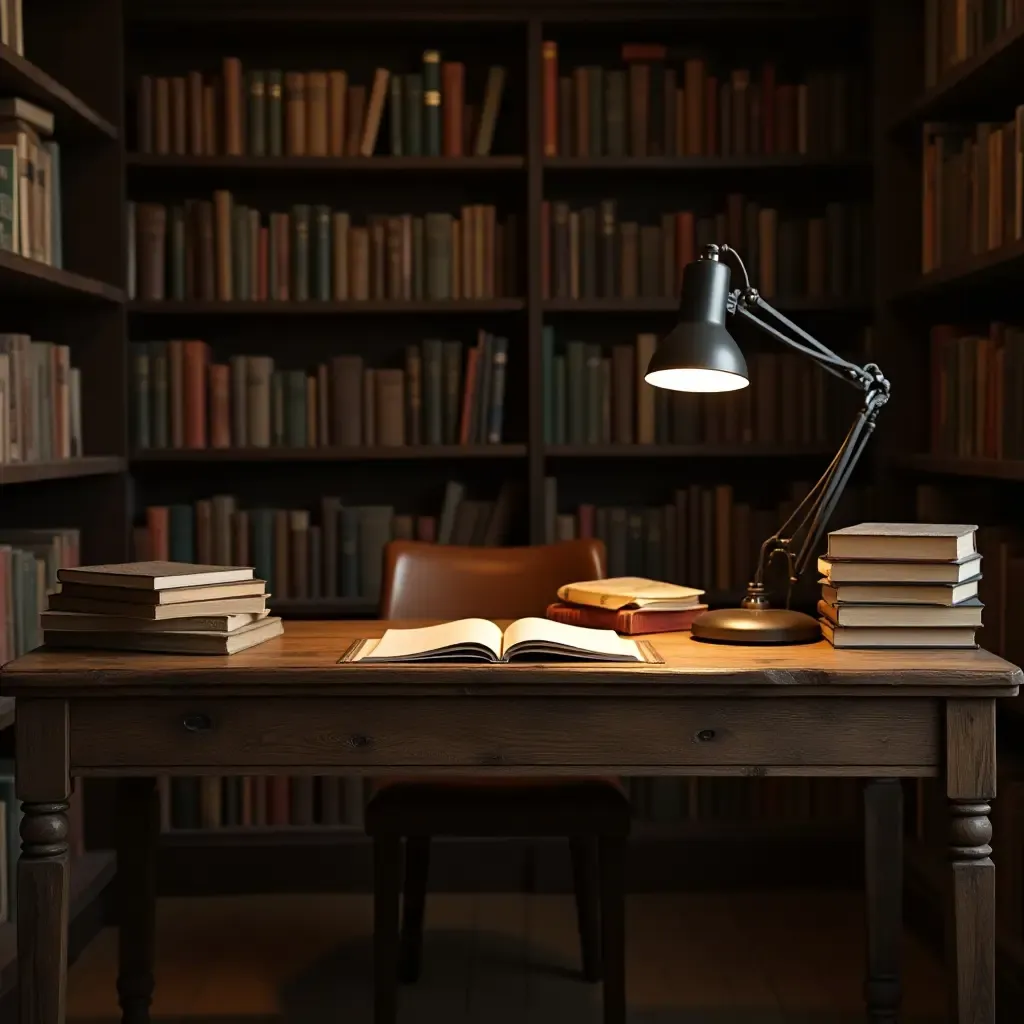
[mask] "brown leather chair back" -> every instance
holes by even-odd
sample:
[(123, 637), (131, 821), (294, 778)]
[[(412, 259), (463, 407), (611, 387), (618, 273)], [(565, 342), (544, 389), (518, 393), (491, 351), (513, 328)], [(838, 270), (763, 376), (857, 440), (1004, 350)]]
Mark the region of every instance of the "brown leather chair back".
[(512, 619), (527, 616), (542, 616), (548, 604), (556, 600), (557, 588), (567, 583), (605, 577), (605, 544), (596, 539), (582, 539), (553, 544), (523, 547), (491, 547), (442, 545), (406, 540), (390, 542), (385, 549), (380, 616), (387, 619), (460, 618), (472, 617)]

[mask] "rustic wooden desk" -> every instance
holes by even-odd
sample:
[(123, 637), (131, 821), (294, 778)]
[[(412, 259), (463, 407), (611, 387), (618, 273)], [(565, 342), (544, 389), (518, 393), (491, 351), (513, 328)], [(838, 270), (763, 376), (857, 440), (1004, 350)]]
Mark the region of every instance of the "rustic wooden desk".
[(985, 651), (848, 652), (825, 645), (764, 649), (705, 645), (682, 633), (653, 637), (665, 665), (375, 666), (336, 664), (354, 638), (380, 635), (385, 623), (289, 623), (284, 636), (230, 658), (38, 651), (6, 666), (0, 691), (16, 697), (17, 788), (24, 810), (18, 896), (20, 1024), (64, 1024), (69, 874), (66, 815), (72, 776), (119, 777), (118, 858), (121, 942), (118, 989), (125, 1024), (146, 1022), (153, 988), (154, 852), (158, 829), (155, 774), (386, 772), (550, 774), (832, 775), (865, 777), (868, 962), (865, 996), (871, 1022), (894, 1022), (900, 997), (899, 961), (902, 888), (902, 777), (944, 775), (950, 811), (952, 1020), (960, 1024), (994, 1024), (994, 867), (990, 855), (990, 806), (996, 791), (995, 699), (1016, 694), (1022, 672)]

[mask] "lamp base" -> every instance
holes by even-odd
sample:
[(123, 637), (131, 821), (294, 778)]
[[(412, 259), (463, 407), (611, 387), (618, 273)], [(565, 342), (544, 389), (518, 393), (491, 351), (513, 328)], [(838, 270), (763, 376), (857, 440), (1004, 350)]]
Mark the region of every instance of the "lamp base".
[(806, 614), (788, 609), (768, 608), (731, 608), (708, 611), (697, 617), (692, 623), (691, 634), (695, 638), (707, 641), (730, 644), (768, 644), (787, 645), (811, 642), (820, 639), (821, 633), (817, 620)]

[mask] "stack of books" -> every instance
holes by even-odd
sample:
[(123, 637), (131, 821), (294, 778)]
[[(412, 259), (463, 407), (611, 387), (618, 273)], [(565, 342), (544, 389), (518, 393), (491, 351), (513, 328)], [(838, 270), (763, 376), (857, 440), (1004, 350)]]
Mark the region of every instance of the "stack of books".
[(823, 596), (818, 604), (822, 633), (835, 647), (850, 648), (976, 648), (975, 631), (982, 626), (982, 605), (977, 596), (982, 565), (973, 525), (898, 523), (866, 523), (829, 533), (827, 556), (818, 560)]
[(281, 618), (267, 615), (265, 581), (254, 578), (253, 568), (157, 561), (59, 569), (57, 575), (61, 590), (49, 596), (48, 609), (41, 614), (44, 644), (51, 647), (134, 650), (151, 652), (223, 655), (245, 650), (283, 633)]
[(626, 635), (690, 630), (694, 619), (708, 608), (701, 600), (704, 591), (675, 584), (638, 577), (617, 577), (606, 579), (566, 584), (557, 591), (559, 601), (547, 606), (546, 617), (556, 622), (598, 629), (611, 629)]

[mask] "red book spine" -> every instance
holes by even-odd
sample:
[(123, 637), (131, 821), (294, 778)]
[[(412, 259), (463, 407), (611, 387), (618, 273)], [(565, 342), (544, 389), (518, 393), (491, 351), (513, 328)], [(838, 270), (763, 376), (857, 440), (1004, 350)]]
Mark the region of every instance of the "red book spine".
[(594, 537), (595, 521), (595, 506), (591, 504), (584, 504), (579, 506), (578, 511), (579, 537), (584, 539), (588, 539)]
[(479, 345), (468, 349), (461, 416), (459, 440), (459, 444), (468, 444), (470, 440), (469, 434), (470, 430), (479, 358), (482, 348), (482, 339)]
[(207, 347), (202, 341), (186, 341), (184, 345), (184, 398), (185, 414), (184, 447), (201, 449), (207, 447), (207, 406), (206, 383)]
[(146, 510), (146, 518), (148, 534), (150, 559), (160, 561), (169, 561), (169, 508), (165, 506), (149, 506)]
[(543, 156), (548, 157), (558, 156), (558, 61), (557, 44), (553, 41), (544, 41), (542, 45), (543, 93)]
[(271, 826), (286, 826), (290, 824), (289, 799), (289, 776), (274, 775), (267, 778), (268, 797), (267, 802), (267, 824)]
[(418, 516), (416, 523), (416, 539), (423, 542), (432, 543), (436, 542), (437, 526), (437, 519), (433, 516)]
[(230, 421), (230, 367), (225, 364), (214, 364), (209, 367), (210, 419), (210, 447), (215, 448), (229, 448), (231, 444)]
[(444, 156), (454, 157), (463, 156), (464, 127), (464, 87), (465, 65), (457, 62), (447, 62), (442, 65), (442, 152)]

